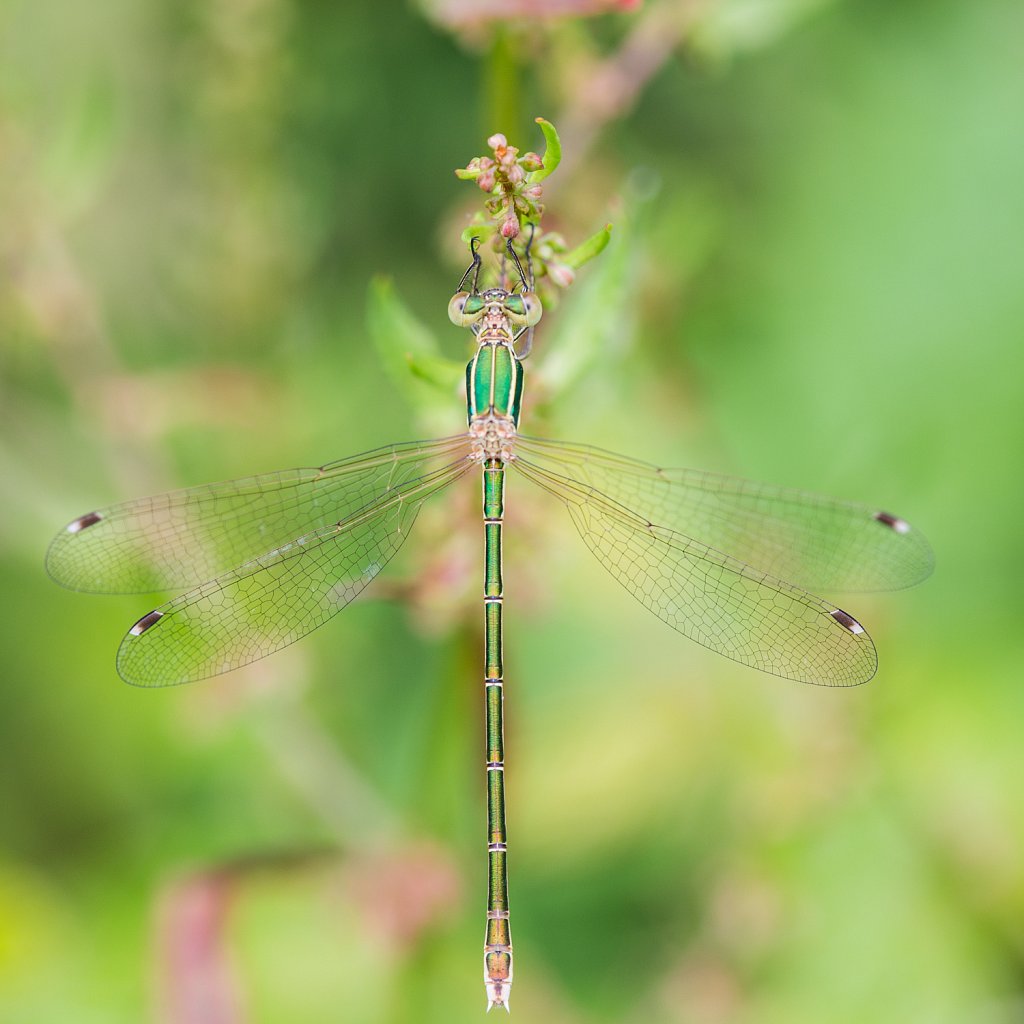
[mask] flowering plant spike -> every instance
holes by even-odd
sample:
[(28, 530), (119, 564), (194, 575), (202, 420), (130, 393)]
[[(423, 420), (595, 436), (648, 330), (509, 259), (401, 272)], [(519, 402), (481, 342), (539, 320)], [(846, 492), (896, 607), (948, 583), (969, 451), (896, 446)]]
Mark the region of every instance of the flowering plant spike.
[(575, 279), (575, 269), (602, 251), (610, 239), (611, 224), (607, 224), (593, 236), (570, 251), (562, 234), (542, 230), (541, 223), (544, 212), (542, 181), (555, 171), (561, 161), (561, 143), (554, 125), (539, 116), (536, 120), (544, 136), (546, 147), (543, 156), (531, 151), (521, 154), (502, 133), (495, 133), (486, 140), (491, 154), (475, 157), (465, 166), (454, 171), (460, 179), (473, 181), (488, 196), (461, 237), (468, 243), (475, 238), (491, 243), (499, 254), (510, 240), (521, 259), (529, 258), (538, 293), (546, 304), (556, 305), (558, 291), (569, 287)]

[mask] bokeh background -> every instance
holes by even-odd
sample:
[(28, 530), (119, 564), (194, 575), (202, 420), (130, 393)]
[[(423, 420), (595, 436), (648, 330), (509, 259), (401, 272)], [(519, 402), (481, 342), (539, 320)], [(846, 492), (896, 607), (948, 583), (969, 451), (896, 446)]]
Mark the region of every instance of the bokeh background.
[(915, 591), (842, 598), (875, 635), (882, 666), (869, 686), (837, 693), (771, 679), (717, 658), (665, 628), (592, 563), (563, 510), (512, 480), (507, 565), (507, 740), (516, 1017), (537, 1022), (1007, 1022), (1024, 1020), (1024, 691), (1021, 662), (1024, 226), (1024, 8), (1013, 0), (660, 0), (623, 4), (445, 0), (372, 4), (255, 0), (96, 0), (88, 4), (4, 0), (0, 27), (0, 1019), (12, 1022), (215, 1024), (479, 1020), (485, 876), (477, 495), (474, 484), (423, 512), (414, 538), (366, 597), (304, 642), (247, 670), (198, 685), (148, 693), (121, 684), (112, 663), (121, 634), (156, 598), (85, 597), (55, 587), (41, 568), (47, 540), (73, 516), (118, 499), (287, 466), (317, 464), (382, 444), (460, 429), (459, 380), (443, 404), (412, 381), (367, 304), (464, 360), (468, 338), (448, 324), (444, 308), (466, 260), (458, 235), (480, 192), (452, 175), (499, 129), (522, 149), (542, 147), (536, 114), (560, 127), (566, 161), (549, 183), (549, 223), (575, 242), (612, 220), (614, 241), (545, 320), (529, 365), (531, 431), (877, 503), (913, 520), (934, 542), (938, 571)]

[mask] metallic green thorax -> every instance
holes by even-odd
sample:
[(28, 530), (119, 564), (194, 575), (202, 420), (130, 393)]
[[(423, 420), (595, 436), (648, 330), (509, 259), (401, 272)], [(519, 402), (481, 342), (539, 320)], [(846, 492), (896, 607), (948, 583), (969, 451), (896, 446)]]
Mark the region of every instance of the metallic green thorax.
[(485, 556), (483, 585), (485, 641), (484, 662), (488, 856), (488, 894), (484, 960), (484, 978), (489, 1006), (507, 1006), (513, 971), (507, 884), (504, 770), (502, 620), (503, 606), (502, 546), (505, 464), (512, 457), (521, 408), (524, 378), (521, 362), (513, 349), (518, 336), (538, 321), (542, 307), (534, 294), (513, 295), (499, 288), (481, 293), (458, 292), (448, 307), (453, 323), (473, 329), (479, 348), (466, 369), (467, 410), (470, 437), (483, 472), (483, 505)]
[(511, 420), (513, 428), (518, 426), (523, 388), (523, 369), (511, 346), (499, 336), (488, 336), (481, 344), (475, 357), (467, 366), (467, 401), (469, 422), (488, 415)]

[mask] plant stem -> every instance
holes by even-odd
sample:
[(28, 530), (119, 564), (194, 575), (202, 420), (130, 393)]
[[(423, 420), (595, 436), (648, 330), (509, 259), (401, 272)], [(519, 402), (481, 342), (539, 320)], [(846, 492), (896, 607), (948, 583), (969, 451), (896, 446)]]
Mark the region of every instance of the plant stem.
[(523, 134), (520, 104), (520, 69), (514, 42), (508, 29), (499, 25), (495, 30), (493, 42), (484, 69), (484, 90), (485, 104), (483, 129), (486, 135), (501, 131), (509, 138), (520, 138)]

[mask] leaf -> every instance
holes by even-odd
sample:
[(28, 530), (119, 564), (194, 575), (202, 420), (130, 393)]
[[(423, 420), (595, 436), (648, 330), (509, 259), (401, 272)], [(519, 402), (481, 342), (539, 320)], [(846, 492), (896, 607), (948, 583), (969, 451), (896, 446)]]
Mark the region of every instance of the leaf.
[(601, 253), (609, 243), (612, 227), (612, 223), (607, 223), (602, 229), (589, 238), (562, 257), (562, 262), (573, 268), (578, 268)]
[(543, 157), (543, 168), (528, 173), (528, 181), (532, 184), (539, 182), (552, 174), (559, 164), (561, 159), (561, 146), (558, 134), (554, 126), (543, 118), (538, 117), (534, 120), (540, 127), (545, 138), (546, 148)]
[(462, 241), (468, 245), (473, 238), (478, 238), (480, 242), (481, 246), (493, 236), (497, 230), (497, 226), (493, 223), (489, 224), (474, 223), (465, 228), (461, 235)]
[(445, 413), (450, 417), (453, 396), (462, 377), (462, 366), (442, 356), (435, 337), (429, 329), (415, 317), (398, 296), (389, 277), (378, 276), (371, 281), (368, 295), (367, 324), (371, 338), (387, 374), (417, 412), (431, 415)]
[(434, 357), (409, 353), (406, 357), (409, 371), (413, 376), (439, 390), (445, 397), (446, 403), (450, 403), (453, 390), (453, 382), (460, 382), (465, 371), (463, 365), (442, 356)]
[[(567, 295), (561, 314), (544, 340), (543, 378), (547, 392), (555, 398), (569, 391), (597, 364), (607, 366), (629, 343), (633, 333), (633, 278), (638, 241), (636, 220), (643, 210), (624, 213), (625, 230), (617, 233), (617, 243), (582, 282), (574, 286)], [(607, 245), (608, 226), (572, 252), (569, 257), (584, 250), (583, 259), (590, 258)]]

